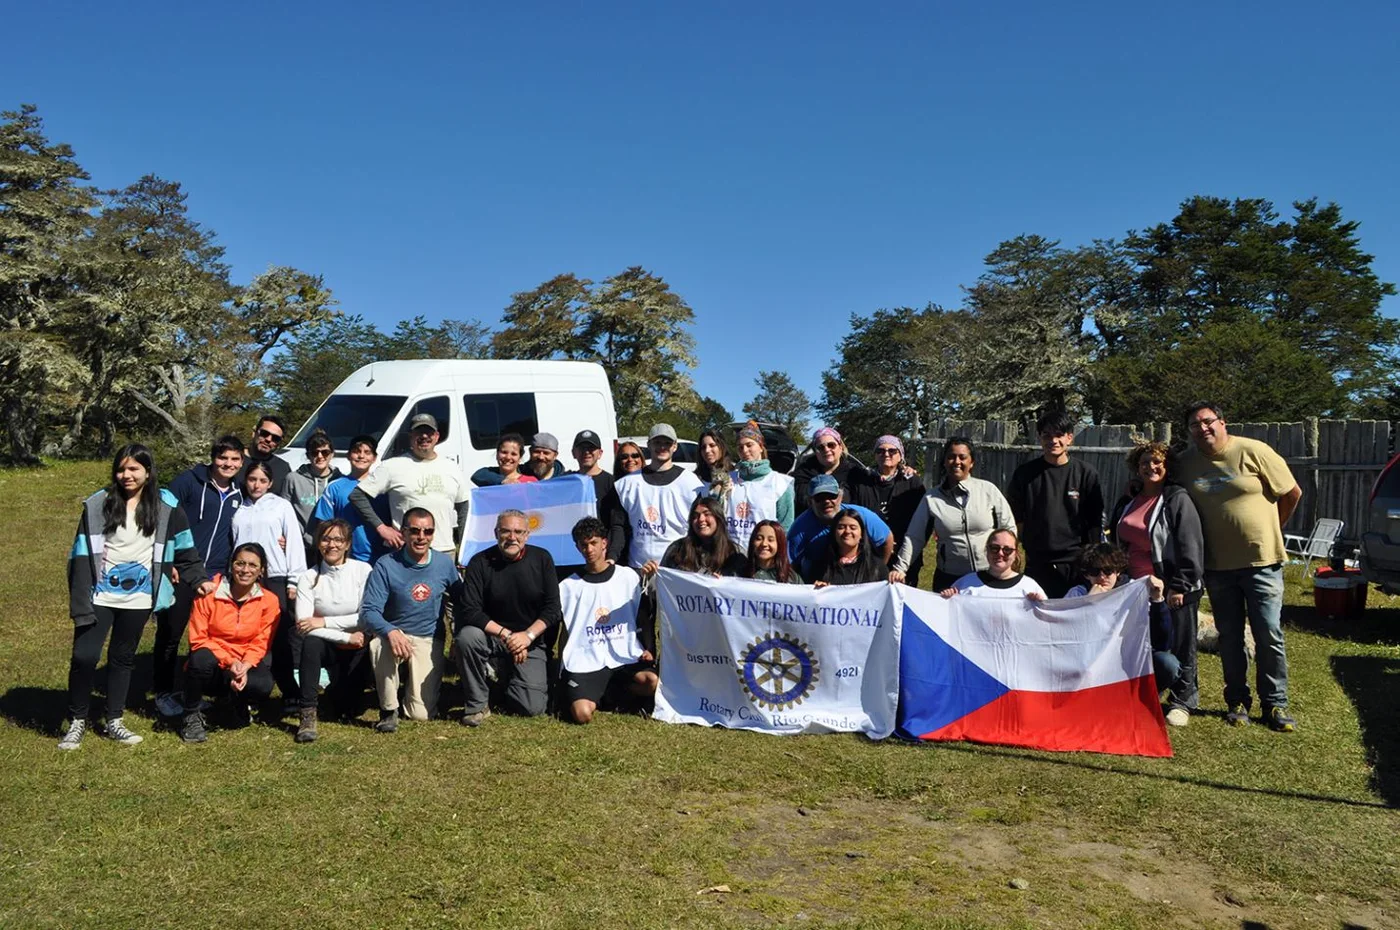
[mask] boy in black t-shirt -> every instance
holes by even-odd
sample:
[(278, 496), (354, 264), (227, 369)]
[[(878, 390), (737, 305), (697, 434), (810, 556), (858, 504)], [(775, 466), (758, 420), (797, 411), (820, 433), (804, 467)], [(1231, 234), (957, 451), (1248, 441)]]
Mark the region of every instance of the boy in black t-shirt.
[(1063, 597), (1072, 582), (1076, 560), (1084, 547), (1101, 541), (1104, 500), (1098, 476), (1093, 468), (1068, 456), (1074, 437), (1074, 423), (1064, 413), (1051, 413), (1042, 416), (1036, 426), (1043, 455), (1018, 467), (1013, 475), (1007, 495), (1026, 551), (1026, 574), (1036, 580), (1051, 598)]

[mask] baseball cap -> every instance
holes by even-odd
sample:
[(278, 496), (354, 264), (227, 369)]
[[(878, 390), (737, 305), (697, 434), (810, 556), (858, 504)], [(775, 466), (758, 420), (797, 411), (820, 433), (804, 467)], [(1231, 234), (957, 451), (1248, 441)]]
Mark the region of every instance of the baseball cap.
[(662, 437), (670, 439), (673, 443), (678, 441), (678, 437), (674, 428), (669, 423), (655, 423), (649, 433), (648, 441), (653, 439)]
[(833, 476), (822, 474), (814, 477), (809, 484), (809, 496), (814, 497), (825, 494), (830, 495), (838, 495), (842, 492), (839, 483)]
[(412, 417), (408, 424), (410, 430), (425, 426), (430, 427), (434, 432), (439, 430), (438, 423), (433, 415), (425, 413), (419, 413)]
[(540, 448), (558, 452), (559, 450), (558, 440), (553, 434), (546, 432), (539, 432), (534, 435), (531, 442), (531, 448)]
[(590, 446), (601, 450), (602, 446), (601, 440), (595, 432), (590, 430), (583, 430), (577, 433), (573, 441), (572, 447)]

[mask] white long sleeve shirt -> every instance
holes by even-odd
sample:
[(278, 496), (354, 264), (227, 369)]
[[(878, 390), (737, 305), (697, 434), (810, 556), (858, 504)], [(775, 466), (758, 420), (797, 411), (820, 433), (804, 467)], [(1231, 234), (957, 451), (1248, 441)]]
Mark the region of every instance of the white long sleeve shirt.
[(297, 585), (296, 616), (298, 621), (318, 615), (325, 621), (325, 626), (306, 634), (339, 643), (349, 642), (351, 633), (362, 629), (359, 612), (365, 584), (372, 570), (371, 564), (348, 559), (339, 565), (329, 566), (323, 563), (301, 575)]
[[(254, 542), (262, 546), (267, 556), (266, 576), (270, 578), (286, 578), (290, 587), (295, 587), (299, 578), (307, 570), (301, 528), (291, 503), (269, 492), (256, 500), (245, 497), (232, 522), (234, 549), (245, 543)], [(279, 539), (285, 540), (285, 546), (279, 543)]]

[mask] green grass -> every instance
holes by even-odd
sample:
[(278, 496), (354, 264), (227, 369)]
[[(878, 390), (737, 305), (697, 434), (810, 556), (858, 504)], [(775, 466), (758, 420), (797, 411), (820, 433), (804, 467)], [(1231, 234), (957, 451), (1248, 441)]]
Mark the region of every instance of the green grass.
[[(286, 730), (258, 725), (240, 732), (216, 732), (205, 746), (184, 746), (172, 732), (153, 732), (150, 708), (135, 698), (127, 721), (148, 740), (132, 750), (91, 738), (75, 753), (56, 752), (71, 629), (66, 613), (64, 561), (81, 498), (104, 479), (102, 464), (59, 464), (43, 471), (0, 471), (0, 526), (4, 526), (0, 605), (0, 926), (199, 927), (554, 927), (905, 926), (1148, 927), (1400, 925), (1400, 601), (1377, 599), (1363, 623), (1315, 623), (1307, 584), (1290, 577), (1288, 641), (1296, 735), (1230, 729), (1221, 722), (1219, 661), (1202, 657), (1203, 713), (1172, 736), (1176, 757), (1165, 761), (955, 745), (917, 746), (837, 736), (790, 738), (662, 725), (637, 717), (603, 715), (589, 728), (495, 716), (475, 732), (450, 723), (408, 724), (390, 738), (360, 726), (322, 724), (320, 742), (297, 747)], [(135, 687), (148, 681), (149, 628)]]

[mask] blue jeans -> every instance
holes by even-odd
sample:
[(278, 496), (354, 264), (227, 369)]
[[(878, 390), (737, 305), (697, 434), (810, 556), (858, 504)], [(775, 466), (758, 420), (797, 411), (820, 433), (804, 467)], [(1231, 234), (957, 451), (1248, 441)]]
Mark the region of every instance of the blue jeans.
[(1225, 684), (1224, 696), (1227, 706), (1241, 704), (1249, 709), (1252, 705), (1247, 678), (1248, 664), (1244, 636), (1246, 618), (1255, 639), (1256, 685), (1262, 710), (1267, 714), (1270, 708), (1287, 708), (1287, 665), (1281, 619), (1284, 586), (1282, 565), (1273, 565), (1224, 571), (1206, 571), (1205, 581), (1219, 634), (1219, 647)]
[(1181, 663), (1169, 650), (1152, 651), (1152, 661), (1156, 686), (1159, 691), (1174, 688), (1181, 676)]

